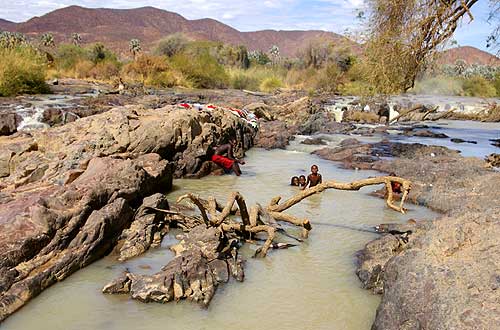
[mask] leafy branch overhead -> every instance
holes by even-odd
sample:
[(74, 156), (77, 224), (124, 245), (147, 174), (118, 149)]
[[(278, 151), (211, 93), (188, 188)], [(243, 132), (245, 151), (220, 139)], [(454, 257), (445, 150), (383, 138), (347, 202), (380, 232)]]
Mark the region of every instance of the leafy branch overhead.
[(461, 22), (471, 22), (474, 18), (470, 10), (479, 0), (457, 1), (425, 0), (369, 0), (368, 5), (371, 10), (368, 23), (370, 38), (366, 44), (367, 72), (369, 82), (375, 86), (378, 92), (388, 94), (404, 92), (413, 87), (419, 74), (423, 72), (439, 50), (443, 48), (450, 39)]

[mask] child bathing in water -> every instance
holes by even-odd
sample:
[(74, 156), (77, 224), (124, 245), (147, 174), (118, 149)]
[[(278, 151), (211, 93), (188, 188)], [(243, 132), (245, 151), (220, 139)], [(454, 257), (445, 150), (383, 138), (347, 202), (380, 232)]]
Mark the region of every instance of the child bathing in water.
[(304, 190), (308, 185), (310, 189), (311, 188), (321, 183), (322, 183), (322, 176), (318, 172), (319, 169), (317, 165), (312, 165), (311, 168), (311, 174), (308, 175), (306, 183), (301, 189)]
[(290, 185), (293, 186), (299, 186), (299, 177), (295, 176), (291, 178), (291, 182)]
[(300, 175), (299, 180), (299, 187), (301, 188), (306, 186), (306, 181), (307, 183), (306, 177), (304, 175)]

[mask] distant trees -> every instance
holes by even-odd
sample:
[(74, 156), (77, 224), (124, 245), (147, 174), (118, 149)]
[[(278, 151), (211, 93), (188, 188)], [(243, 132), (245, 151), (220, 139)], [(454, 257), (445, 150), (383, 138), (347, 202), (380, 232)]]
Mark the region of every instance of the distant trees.
[(138, 53), (140, 53), (142, 50), (141, 44), (139, 39), (131, 39), (129, 43), (129, 49), (135, 59)]
[(14, 33), (6, 31), (2, 31), (1, 33), (0, 31), (0, 48), (14, 48), (19, 46), (23, 46), (28, 44), (27, 38), (23, 34), (19, 33)]
[(269, 57), (266, 53), (263, 52), (258, 50), (255, 50), (248, 53), (248, 57), (250, 61), (260, 65), (265, 65), (271, 62), (271, 61)]

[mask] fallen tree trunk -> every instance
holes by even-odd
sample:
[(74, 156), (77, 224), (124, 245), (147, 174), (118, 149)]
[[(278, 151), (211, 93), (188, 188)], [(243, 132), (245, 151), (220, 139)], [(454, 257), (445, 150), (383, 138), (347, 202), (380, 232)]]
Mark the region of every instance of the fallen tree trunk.
[[(244, 278), (243, 261), (238, 255), (238, 248), (245, 242), (254, 242), (262, 239), (255, 236), (261, 233), (267, 235), (263, 245), (256, 250), (255, 256), (265, 257), (270, 249), (284, 249), (296, 245), (287, 243), (275, 242), (278, 233), (283, 233), (285, 237), (293, 238), (297, 241), (303, 241), (290, 235), (281, 227), (278, 222), (284, 222), (303, 228), (303, 236), (307, 237), (312, 227), (309, 219), (301, 219), (283, 212), (304, 199), (327, 189), (350, 190), (356, 191), (365, 186), (384, 184), (387, 191), (387, 205), (392, 209), (404, 213), (403, 205), (411, 185), (410, 181), (397, 177), (388, 176), (365, 179), (349, 183), (330, 181), (302, 191), (280, 204), (281, 197), (274, 197), (266, 208), (256, 204), (248, 208), (242, 195), (236, 191), (231, 193), (225, 206), (220, 205), (214, 197), (210, 197), (206, 200), (192, 193), (186, 194), (178, 198), (177, 203), (188, 200), (198, 208), (201, 218), (151, 206), (147, 208), (151, 211), (161, 212), (168, 219), (163, 222), (171, 225), (175, 222), (187, 232), (182, 238), (181, 242), (171, 248), (175, 253), (175, 257), (155, 275), (136, 275), (126, 271), (124, 275), (103, 287), (103, 293), (128, 294), (133, 298), (145, 302), (168, 302), (174, 300), (187, 299), (200, 303), (203, 307), (209, 304), (219, 284), (228, 282), (231, 276), (240, 281)], [(394, 205), (394, 193), (392, 187), (394, 181), (401, 185), (403, 194), (399, 206)], [(152, 233), (142, 230), (143, 235), (151, 237)], [(239, 212), (239, 220), (230, 216)], [(136, 242), (144, 242), (134, 235)], [(128, 246), (128, 250), (137, 251)]]

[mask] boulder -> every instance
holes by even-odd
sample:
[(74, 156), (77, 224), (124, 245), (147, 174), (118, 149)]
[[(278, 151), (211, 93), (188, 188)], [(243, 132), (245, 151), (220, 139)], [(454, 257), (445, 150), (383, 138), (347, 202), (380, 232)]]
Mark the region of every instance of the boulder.
[(158, 245), (165, 232), (165, 223), (162, 216), (152, 210), (169, 208), (165, 196), (157, 194), (171, 191), (173, 175), (182, 176), (197, 172), (206, 159), (211, 148), (226, 141), (228, 137), (236, 137), (238, 144), (235, 152), (240, 155), (252, 146), (255, 132), (251, 125), (222, 109), (205, 112), (181, 109), (171, 106), (153, 110), (135, 106), (117, 108), (58, 127), (0, 138), (0, 186), (2, 190), (0, 199), (0, 322), (6, 318), (46, 288), (109, 253), (116, 247), (118, 240), (122, 238), (121, 259), (128, 259)]
[(340, 134), (344, 134), (348, 133), (356, 128), (356, 126), (352, 124), (346, 123), (340, 123), (336, 122), (333, 116), (326, 112), (319, 112), (311, 115), (308, 120), (304, 124), (300, 126), (299, 130), (300, 134), (310, 135), (318, 133)]
[(325, 145), (328, 143), (322, 139), (318, 137), (316, 138), (308, 138), (301, 142), (301, 144), (310, 145)]
[(458, 138), (451, 138), (450, 141), (456, 143), (461, 144), (459, 143), (464, 143), (477, 144), (477, 142), (475, 141), (469, 140), (465, 140)]
[(369, 244), (358, 255), (359, 263), (357, 273), (364, 287), (383, 294), (372, 329), (492, 329), (500, 322), (500, 315), (497, 311), (499, 282), (497, 266), (500, 262), (500, 245), (496, 237), (500, 236), (500, 185), (500, 173), (486, 168), (482, 160), (475, 158), (465, 158), (447, 149), (416, 144), (404, 146), (384, 143), (383, 150), (397, 158), (382, 158), (373, 163), (371, 168), (386, 172), (396, 172), (398, 176), (411, 180), (413, 185), (408, 200), (447, 214), (434, 220), (416, 223), (379, 225), (376, 229), (384, 235)]
[[(107, 254), (111, 251), (124, 229), (130, 226), (134, 213), (132, 206), (149, 194), (171, 187), (172, 165), (158, 157), (156, 162), (146, 161), (139, 157), (135, 160), (105, 158), (92, 158), (83, 174), (67, 186), (42, 186), (32, 190), (24, 191), (22, 196), (3, 204), (0, 213), (0, 274), (10, 274), (15, 271), (15, 276), (5, 276), (0, 284), (0, 320), (4, 319), (52, 284), (65, 278), (74, 272)], [(170, 181), (167, 187), (162, 186), (166, 179)]]
[(258, 147), (268, 149), (285, 149), (288, 144), (289, 146), (289, 141), (294, 138), (294, 129), (289, 127), (288, 125), (281, 121), (272, 121), (268, 122), (261, 122), (259, 131), (255, 141), (255, 147)]
[(156, 247), (160, 245), (163, 237), (168, 231), (165, 225), (165, 218), (163, 214), (156, 211), (156, 209), (169, 210), (169, 205), (165, 195), (158, 193), (144, 198), (142, 204), (135, 213), (134, 218), (129, 228), (124, 231), (122, 235), (124, 241), (120, 249), (120, 255), (119, 260), (123, 261), (142, 254), (147, 251), (150, 247)]
[(431, 138), (448, 138), (447, 134), (441, 133), (436, 133), (432, 131), (427, 129), (423, 129), (419, 130), (409, 129), (411, 130), (406, 130), (404, 133), (405, 136), (426, 137)]
[(16, 132), (17, 130), (17, 118), (15, 114), (13, 113), (8, 113), (0, 115), (0, 135), (10, 135)]
[[(237, 254), (236, 250), (228, 249), (228, 243), (227, 238), (220, 229), (213, 227), (208, 228), (204, 225), (199, 225), (183, 236), (181, 243), (171, 248), (176, 252), (176, 256), (156, 274), (150, 275), (139, 275), (128, 272), (106, 285), (102, 291), (109, 294), (130, 294), (131, 298), (146, 302), (155, 302), (164, 303), (175, 300), (188, 299), (207, 307), (220, 284), (228, 282), (231, 276), (240, 281), (244, 279), (243, 262)], [(225, 250), (230, 253), (220, 252)]]
[(500, 148), (500, 139), (490, 139), (491, 145), (495, 146)]
[(262, 103), (252, 103), (245, 106), (244, 109), (245, 110), (252, 112), (258, 117), (256, 118), (262, 119), (266, 121), (271, 121), (275, 120), (273, 113), (275, 110), (270, 106), (266, 104)]
[(494, 153), (492, 153), (486, 157), (486, 162), (493, 167), (500, 167), (500, 154)]

